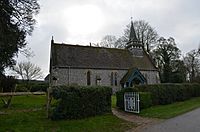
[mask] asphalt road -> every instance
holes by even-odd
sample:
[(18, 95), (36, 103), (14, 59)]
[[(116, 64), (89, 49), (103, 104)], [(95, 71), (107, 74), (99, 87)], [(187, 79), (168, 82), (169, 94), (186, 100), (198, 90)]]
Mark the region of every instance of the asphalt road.
[(146, 127), (139, 131), (144, 132), (200, 132), (200, 108), (199, 108), (192, 111), (182, 115), (178, 116), (177, 117), (166, 120), (158, 124), (151, 126)]

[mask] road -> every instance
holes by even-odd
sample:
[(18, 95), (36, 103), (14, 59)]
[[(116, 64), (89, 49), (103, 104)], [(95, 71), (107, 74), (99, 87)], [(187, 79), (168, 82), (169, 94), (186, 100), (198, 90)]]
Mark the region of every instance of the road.
[(145, 127), (138, 131), (143, 132), (200, 132), (200, 108), (199, 108), (192, 111), (182, 115), (166, 120), (155, 125)]

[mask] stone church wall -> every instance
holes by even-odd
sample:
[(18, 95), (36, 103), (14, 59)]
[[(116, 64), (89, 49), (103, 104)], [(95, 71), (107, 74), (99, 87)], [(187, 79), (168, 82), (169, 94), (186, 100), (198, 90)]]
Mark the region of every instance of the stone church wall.
[[(58, 69), (53, 69), (52, 72), (52, 76), (56, 77), (58, 81), (54, 81), (53, 80), (52, 85), (69, 85), (74, 84), (86, 86), (87, 84), (87, 72), (90, 71), (91, 85), (100, 85), (113, 87), (113, 92), (115, 92), (121, 89), (120, 81), (127, 72), (127, 70), (113, 70), (95, 69), (78, 69), (64, 68), (60, 68)], [(149, 84), (152, 84), (159, 83), (158, 72), (156, 71), (141, 71), (141, 72), (147, 80), (148, 85)], [(113, 85), (111, 86), (111, 75), (112, 71), (113, 73), (117, 73), (117, 84), (116, 86), (114, 80), (115, 78), (113, 75)], [(100, 82), (97, 82), (97, 77), (100, 77)]]
[(141, 71), (141, 72), (143, 75), (147, 80), (147, 84), (155, 84), (160, 83), (159, 75), (158, 71)]

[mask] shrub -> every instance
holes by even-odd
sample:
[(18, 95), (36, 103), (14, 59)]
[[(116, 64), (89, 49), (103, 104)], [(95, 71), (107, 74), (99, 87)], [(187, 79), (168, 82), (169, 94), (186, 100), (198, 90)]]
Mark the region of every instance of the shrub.
[(0, 89), (1, 91), (0, 92), (11, 92), (15, 91), (15, 86), (17, 82), (17, 81), (14, 77), (10, 76), (1, 76), (0, 79)]
[(87, 117), (92, 116), (99, 115), (104, 113), (111, 112), (111, 99), (112, 89), (108, 87), (97, 87), (99, 86), (94, 87), (74, 86), (56, 86), (58, 87), (53, 87), (53, 90), (52, 95), (54, 99), (58, 100), (58, 102), (52, 112), (51, 118), (54, 120), (61, 119), (78, 119)]
[(195, 97), (200, 96), (200, 84), (157, 84), (153, 85), (143, 85), (137, 86), (137, 89), (142, 92), (150, 92), (152, 95), (152, 101), (153, 105), (160, 105), (169, 104), (178, 101), (182, 101), (192, 98), (190, 97)]
[[(0, 78), (0, 90), (1, 90), (0, 92), (15, 92), (15, 88), (17, 81), (14, 77), (10, 76), (5, 76), (1, 75)], [(4, 105), (3, 107), (8, 108), (11, 104), (12, 99), (12, 95), (8, 96), (6, 96), (1, 98), (2, 101)]]
[(17, 84), (16, 87), (16, 92), (27, 92), (27, 90), (28, 90), (24, 84)]
[[(49, 87), (48, 83), (30, 83), (28, 87), (30, 87), (30, 92), (34, 92), (41, 91), (46, 92), (48, 87)], [(21, 84), (17, 84), (16, 91), (17, 92), (27, 92), (28, 91), (27, 84), (25, 83), (19, 83)]]
[[(125, 88), (120, 91), (116, 92), (117, 104), (116, 103), (117, 107), (118, 107), (123, 110), (124, 110), (124, 93), (127, 92), (138, 92), (138, 89), (134, 88)], [(139, 92), (140, 100), (140, 109), (148, 108), (148, 107), (152, 106), (152, 102), (151, 95), (149, 92)]]
[(152, 106), (152, 102), (151, 93), (147, 92), (139, 92), (140, 98), (140, 109), (144, 109)]
[(40, 83), (42, 84), (37, 84), (31, 85), (31, 87), (30, 91), (33, 92), (41, 91), (46, 92), (48, 87), (49, 87), (49, 84), (47, 83)]

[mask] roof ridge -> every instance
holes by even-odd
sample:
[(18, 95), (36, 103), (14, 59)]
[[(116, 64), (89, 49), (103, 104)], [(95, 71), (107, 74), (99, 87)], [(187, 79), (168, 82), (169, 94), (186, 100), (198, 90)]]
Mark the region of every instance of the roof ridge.
[(77, 47), (83, 47), (92, 48), (105, 49), (119, 50), (128, 50), (124, 48), (125, 49), (114, 48), (102, 47), (98, 47), (85, 45), (81, 45), (75, 44), (77, 45), (72, 44), (60, 43), (52, 43), (55, 45), (70, 46)]

